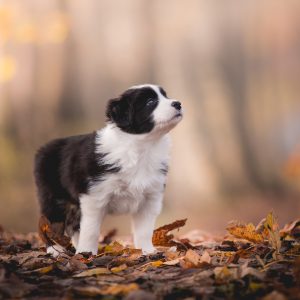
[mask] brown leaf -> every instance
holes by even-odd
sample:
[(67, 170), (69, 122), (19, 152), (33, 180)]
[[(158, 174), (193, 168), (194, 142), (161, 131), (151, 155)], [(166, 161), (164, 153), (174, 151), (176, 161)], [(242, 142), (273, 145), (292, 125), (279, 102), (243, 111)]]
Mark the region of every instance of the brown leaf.
[(165, 225), (154, 230), (152, 240), (154, 246), (160, 246), (169, 247), (173, 246), (177, 244), (176, 242), (171, 240), (174, 238), (174, 235), (169, 232), (184, 226), (187, 220), (188, 219), (181, 219), (183, 220), (178, 220), (170, 224)]
[(109, 244), (111, 243), (113, 238), (115, 237), (117, 233), (117, 229), (113, 229), (111, 230), (104, 236), (102, 241), (100, 242), (104, 244)]
[(163, 263), (165, 265), (172, 266), (176, 265), (180, 263), (180, 259), (179, 258), (175, 258), (177, 259), (170, 260)]
[(206, 266), (210, 264), (211, 262), (211, 258), (208, 252), (206, 250), (201, 257), (196, 251), (189, 249), (184, 257), (180, 262), (181, 266), (184, 268), (198, 268)]
[(273, 291), (267, 295), (262, 298), (262, 300), (287, 300), (286, 296), (283, 294), (279, 292), (274, 290), (275, 291)]
[(234, 279), (238, 279), (238, 272), (237, 268), (233, 269), (229, 269), (227, 266), (223, 266), (221, 267), (216, 267), (214, 270), (214, 275), (217, 282), (222, 282)]
[(62, 223), (50, 223), (50, 221), (43, 215), (42, 215), (39, 220), (39, 235), (42, 240), (47, 246), (51, 246), (57, 244), (67, 249), (70, 245), (70, 238), (64, 235), (64, 224)]
[(102, 289), (102, 294), (105, 295), (125, 295), (131, 292), (139, 289), (139, 286), (135, 283), (132, 283), (128, 284), (121, 284), (110, 286), (104, 289)]
[(281, 230), (280, 231), (280, 236), (284, 238), (288, 236), (290, 236), (296, 239), (299, 238), (300, 238), (300, 219), (298, 219), (285, 225), (283, 229)]
[(88, 261), (80, 254), (75, 254), (69, 261), (69, 266), (72, 272), (73, 271), (80, 271), (88, 269), (88, 268), (85, 262)]
[(186, 254), (184, 258), (185, 261), (189, 262), (195, 267), (197, 267), (200, 262), (201, 257), (196, 251), (189, 249), (186, 253)]
[(248, 275), (250, 275), (257, 278), (261, 280), (264, 278), (265, 274), (266, 273), (263, 273), (254, 268), (250, 267), (248, 267), (248, 262), (247, 262), (241, 266), (240, 269), (240, 277), (242, 278)]
[(87, 277), (101, 275), (106, 274), (110, 274), (111, 272), (106, 268), (93, 268), (95, 269), (90, 269), (82, 272), (73, 276), (74, 277)]

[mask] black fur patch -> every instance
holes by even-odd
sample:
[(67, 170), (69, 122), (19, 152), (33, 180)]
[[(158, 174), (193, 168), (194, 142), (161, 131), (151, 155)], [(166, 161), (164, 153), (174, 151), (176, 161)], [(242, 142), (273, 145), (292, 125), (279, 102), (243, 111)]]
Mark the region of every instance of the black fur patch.
[[(40, 149), (37, 153), (35, 159), (35, 168), (34, 172), (41, 212), (52, 222), (66, 222), (67, 208), (72, 202), (79, 210), (79, 194), (87, 193), (90, 181), (99, 181), (104, 173), (114, 173), (120, 171), (120, 167), (116, 164), (114, 165), (101, 163), (105, 154), (97, 154), (95, 141), (96, 133), (95, 133), (64, 138), (51, 141)], [(80, 214), (72, 223), (74, 229), (79, 226)]]
[(160, 172), (165, 175), (167, 175), (169, 168), (167, 163), (163, 162), (161, 165)]
[(113, 122), (121, 129), (126, 132), (134, 134), (140, 134), (150, 132), (154, 127), (154, 122), (152, 116), (153, 111), (157, 107), (158, 103), (158, 96), (156, 92), (150, 87), (146, 87), (142, 88), (134, 89), (129, 89), (118, 98), (110, 100), (110, 101), (107, 107), (106, 114), (108, 120)]

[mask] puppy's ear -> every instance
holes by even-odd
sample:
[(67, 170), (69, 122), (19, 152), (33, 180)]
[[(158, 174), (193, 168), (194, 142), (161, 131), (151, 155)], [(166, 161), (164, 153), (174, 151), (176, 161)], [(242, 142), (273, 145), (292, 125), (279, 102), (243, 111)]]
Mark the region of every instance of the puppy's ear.
[(115, 122), (118, 126), (118, 127), (123, 128), (129, 125), (130, 123), (129, 113), (129, 109), (128, 104), (123, 101), (120, 100), (120, 98), (116, 98), (109, 100), (106, 110), (106, 116), (109, 121), (111, 121)]

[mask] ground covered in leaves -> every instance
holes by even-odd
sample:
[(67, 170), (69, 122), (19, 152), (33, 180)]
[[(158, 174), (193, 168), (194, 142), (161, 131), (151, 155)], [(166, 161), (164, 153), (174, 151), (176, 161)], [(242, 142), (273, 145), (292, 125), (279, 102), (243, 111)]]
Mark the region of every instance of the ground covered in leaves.
[(300, 220), (293, 221), (280, 230), (272, 212), (257, 225), (233, 222), (227, 226), (228, 235), (223, 238), (213, 238), (196, 231), (181, 237), (176, 237), (170, 232), (185, 225), (186, 220), (180, 220), (156, 229), (153, 235), (153, 243), (158, 247), (158, 253), (151, 255), (143, 255), (139, 249), (133, 249), (124, 242), (117, 239), (114, 231), (110, 232), (99, 245), (99, 252), (97, 256), (93, 256), (88, 253), (74, 255), (72, 247), (67, 245), (68, 250), (55, 258), (45, 253), (41, 239), (56, 246), (68, 242), (68, 238), (56, 236), (47, 220), (41, 218), (40, 229), (40, 237), (37, 233), (25, 235), (13, 234), (0, 229), (0, 299), (71, 299), (82, 298), (125, 299), (256, 299), (272, 300), (300, 299)]

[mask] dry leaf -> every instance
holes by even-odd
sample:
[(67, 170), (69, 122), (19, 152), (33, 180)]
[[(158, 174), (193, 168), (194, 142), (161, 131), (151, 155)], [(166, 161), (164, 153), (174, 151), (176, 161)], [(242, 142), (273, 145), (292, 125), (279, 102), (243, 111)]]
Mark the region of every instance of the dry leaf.
[(265, 275), (266, 274), (259, 271), (258, 270), (251, 267), (248, 267), (248, 262), (244, 264), (240, 267), (240, 277), (242, 278), (248, 275), (251, 275), (261, 280), (264, 278)]
[(64, 224), (62, 223), (53, 223), (51, 224), (49, 220), (43, 215), (42, 215), (39, 220), (39, 235), (43, 242), (48, 246), (56, 245), (56, 244), (61, 246), (67, 249), (70, 245), (70, 238), (64, 235)]
[(118, 255), (122, 254), (125, 249), (125, 247), (118, 242), (116, 241), (114, 241), (114, 242), (108, 245), (107, 245), (101, 249), (100, 248), (100, 253), (102, 253), (114, 255)]
[(129, 283), (131, 284), (121, 284), (110, 286), (102, 290), (102, 295), (125, 295), (131, 292), (139, 289), (139, 287), (138, 285), (134, 283)]
[(34, 270), (35, 273), (38, 273), (42, 275), (46, 274), (50, 272), (54, 269), (54, 266), (52, 265), (51, 265), (37, 269)]
[(123, 264), (117, 267), (114, 267), (110, 269), (111, 272), (116, 273), (120, 272), (128, 268), (129, 267), (125, 264)]
[(256, 232), (256, 230), (255, 226), (251, 223), (247, 224), (231, 223), (232, 224), (229, 224), (227, 228), (226, 228), (229, 233), (238, 238), (245, 239), (253, 243), (262, 243), (264, 242), (264, 238), (262, 234)]
[(113, 237), (115, 237), (117, 233), (117, 229), (113, 229), (111, 230), (104, 236), (102, 241), (101, 242), (101, 243), (106, 244), (110, 244), (112, 241)]
[(277, 221), (272, 212), (271, 212), (267, 215), (265, 223), (265, 227), (268, 231), (268, 240), (270, 245), (275, 251), (275, 256), (277, 255), (277, 257), (274, 257), (276, 259), (280, 258), (278, 255), (281, 247), (281, 242), (280, 238), (279, 227)]
[(298, 219), (285, 225), (283, 229), (281, 230), (280, 231), (280, 236), (284, 238), (287, 238), (285, 237), (290, 236), (296, 239), (299, 238), (300, 238), (300, 219)]
[(93, 268), (95, 269), (90, 269), (77, 274), (72, 277), (87, 277), (100, 275), (107, 274), (111, 274), (111, 272), (106, 268)]
[(153, 267), (160, 267), (163, 263), (164, 262), (160, 260), (156, 260), (158, 261), (150, 262), (150, 265)]
[(200, 262), (201, 257), (196, 251), (189, 249), (186, 253), (185, 257), (184, 258), (185, 261), (190, 263), (195, 267), (197, 267)]
[(198, 268), (206, 266), (210, 264), (211, 262), (211, 258), (208, 252), (206, 250), (201, 257), (196, 251), (189, 249), (186, 253), (186, 254), (180, 262), (180, 265), (184, 268)]
[(233, 269), (230, 269), (226, 266), (222, 266), (224, 267), (216, 267), (214, 270), (215, 279), (218, 281), (222, 281), (220, 282), (227, 281), (233, 279), (238, 279), (238, 275), (237, 268)]
[(148, 268), (153, 267), (157, 268), (158, 267), (162, 266), (164, 263), (163, 261), (159, 260), (155, 261), (149, 262), (141, 266), (141, 270), (145, 272)]
[(169, 247), (173, 246), (177, 244), (176, 242), (171, 240), (175, 237), (169, 232), (175, 229), (179, 229), (179, 228), (184, 226), (187, 220), (188, 219), (181, 219), (183, 220), (178, 220), (170, 224), (165, 225), (154, 230), (152, 240), (154, 246), (158, 246)]
[(82, 286), (78, 287), (75, 287), (74, 290), (75, 293), (80, 295), (83, 296), (90, 297), (94, 297), (103, 295), (103, 293), (102, 289), (94, 286)]
[(179, 258), (175, 258), (177, 259), (170, 260), (163, 263), (165, 265), (172, 266), (176, 265), (180, 263), (180, 259)]
[(262, 300), (287, 300), (286, 296), (283, 294), (279, 292), (274, 290), (275, 291), (273, 291), (267, 295), (262, 298)]

